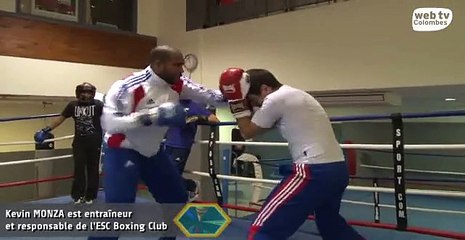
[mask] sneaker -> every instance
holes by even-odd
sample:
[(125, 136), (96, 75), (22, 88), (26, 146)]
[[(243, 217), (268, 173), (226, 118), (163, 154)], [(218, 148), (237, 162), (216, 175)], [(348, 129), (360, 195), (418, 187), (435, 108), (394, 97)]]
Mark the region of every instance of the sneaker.
[(86, 198), (85, 203), (88, 204), (92, 204), (93, 202), (93, 200), (89, 199), (91, 200), (87, 200)]
[(190, 191), (187, 191), (188, 197), (188, 202), (192, 202), (198, 199), (199, 195), (198, 193)]
[(74, 200), (74, 204), (80, 204), (86, 202), (83, 200), (85, 199), (81, 197), (81, 198), (76, 199)]
[(200, 182), (196, 180), (193, 180), (194, 183), (195, 181), (195, 189), (192, 191), (187, 191), (188, 195), (188, 202), (192, 202), (198, 199), (199, 195), (199, 190)]

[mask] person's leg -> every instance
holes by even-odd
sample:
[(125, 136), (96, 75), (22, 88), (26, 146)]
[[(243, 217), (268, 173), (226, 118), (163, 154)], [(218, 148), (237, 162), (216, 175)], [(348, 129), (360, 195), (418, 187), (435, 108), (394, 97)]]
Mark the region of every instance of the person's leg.
[(193, 193), (197, 192), (198, 184), (197, 182), (191, 179), (183, 178), (184, 183), (185, 187), (188, 192), (193, 192)]
[[(167, 146), (165, 146), (165, 153), (168, 154), (171, 160), (176, 167), (180, 175), (182, 176), (190, 154), (191, 150), (190, 148), (182, 148)], [(198, 184), (194, 180), (185, 178), (183, 177), (184, 184), (188, 195), (189, 201), (192, 201), (198, 197)]]
[(315, 211), (315, 221), (319, 231), (321, 235), (324, 240), (337, 240), (341, 239), (354, 240), (360, 240), (364, 239), (360, 234), (356, 232), (354, 228), (351, 227), (339, 213), (342, 196), (342, 192), (335, 195), (326, 201), (325, 201), (324, 205), (318, 207)]
[[(151, 193), (158, 203), (165, 204), (180, 204), (170, 206), (167, 212), (164, 212), (164, 219), (174, 219), (175, 215), (179, 212), (187, 201), (187, 193), (181, 176), (175, 166), (170, 159), (168, 155), (166, 155), (164, 151), (159, 151), (156, 156), (153, 157), (144, 162), (141, 166), (141, 176)], [(175, 239), (175, 234), (176, 229), (171, 229), (171, 231), (165, 232), (166, 236), (172, 236), (160, 238), (166, 240), (171, 239), (171, 240)]]
[(74, 166), (74, 177), (72, 183), (71, 196), (77, 204), (83, 196), (84, 198), (85, 192), (86, 183), (85, 172), (85, 166), (87, 153), (82, 143), (73, 142), (72, 148), (73, 152)]
[[(105, 202), (108, 203), (134, 203), (136, 195), (139, 176), (139, 165), (141, 161), (141, 156), (135, 151), (127, 149), (105, 148), (104, 169), (104, 180)], [(115, 240), (119, 238), (117, 236), (111, 237), (101, 237), (93, 236), (88, 238), (88, 240)]]
[(85, 199), (87, 203), (90, 203), (97, 198), (98, 191), (99, 185), (99, 164), (101, 152), (100, 143), (90, 144), (88, 151), (87, 166), (86, 164), (87, 170), (87, 189)]
[(185, 169), (186, 164), (189, 156), (190, 154), (190, 149), (186, 148), (180, 148), (168, 146), (165, 146), (165, 152), (170, 158), (173, 163), (176, 167), (180, 175), (181, 174), (182, 175)]
[(332, 182), (331, 189), (334, 193), (323, 202), (315, 211), (315, 221), (321, 235), (324, 240), (339, 240), (339, 239), (356, 240), (365, 239), (351, 227), (339, 213), (343, 193), (348, 184), (349, 176), (345, 164), (340, 164), (334, 167), (334, 171), (329, 176), (328, 182)]
[(110, 203), (133, 203), (135, 200), (137, 189), (137, 185), (139, 178), (139, 164), (142, 162), (140, 154), (133, 150), (126, 149), (106, 148), (104, 163), (104, 180), (105, 202)]
[(172, 162), (171, 162), (169, 157), (162, 151), (160, 151), (153, 157), (141, 163), (141, 177), (158, 203), (185, 203), (187, 200), (187, 196), (184, 184), (181, 176)]
[(279, 240), (286, 239), (295, 233), (307, 218), (324, 199), (324, 194), (318, 192), (320, 188), (319, 186), (320, 182), (312, 178), (311, 173), (310, 166), (301, 164), (294, 165), (291, 173), (284, 178), (274, 189), (265, 202), (257, 217), (254, 221), (249, 231), (248, 240)]

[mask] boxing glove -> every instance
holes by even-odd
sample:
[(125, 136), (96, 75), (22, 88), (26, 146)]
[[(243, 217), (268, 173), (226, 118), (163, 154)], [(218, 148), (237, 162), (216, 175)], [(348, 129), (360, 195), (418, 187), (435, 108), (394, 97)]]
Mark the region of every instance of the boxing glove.
[(43, 143), (47, 138), (48, 134), (53, 130), (49, 127), (46, 127), (38, 131), (34, 134), (34, 140), (38, 143)]
[(228, 101), (230, 108), (231, 112), (235, 118), (250, 117), (251, 113), (249, 105), (246, 99), (245, 99), (250, 87), (249, 77), (247, 73), (242, 69), (238, 68), (228, 68), (221, 74), (219, 82), (220, 91), (221, 91), (223, 95)]
[(164, 103), (157, 107), (149, 110), (148, 113), (143, 114), (139, 117), (139, 121), (145, 126), (149, 126), (153, 124), (160, 126), (165, 126), (172, 127), (182, 126), (186, 125), (187, 109), (180, 105), (172, 102)]

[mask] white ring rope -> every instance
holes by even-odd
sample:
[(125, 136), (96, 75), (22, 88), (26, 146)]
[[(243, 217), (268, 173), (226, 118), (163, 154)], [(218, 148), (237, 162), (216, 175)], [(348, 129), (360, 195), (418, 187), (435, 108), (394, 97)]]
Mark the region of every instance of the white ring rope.
[[(465, 215), (465, 212), (463, 211), (450, 210), (436, 209), (423, 208), (415, 207), (407, 207), (407, 210), (421, 211), (424, 212), (444, 213), (455, 214), (460, 214)], [(370, 206), (374, 206), (376, 204), (372, 203), (364, 202), (360, 201), (344, 200), (341, 201), (343, 202), (353, 204)], [(378, 206), (386, 208), (397, 208), (393, 205), (383, 204), (378, 204)]]
[[(465, 176), (465, 173), (459, 172), (440, 171), (418, 170), (420, 169), (405, 169), (406, 172), (424, 173), (437, 174), (450, 175)], [(374, 165), (361, 164), (360, 167), (370, 168), (375, 169), (389, 170), (393, 170), (393, 168), (391, 167), (378, 166)]]
[(73, 157), (73, 155), (64, 155), (60, 156), (48, 157), (43, 158), (31, 159), (21, 160), (15, 161), (1, 162), (0, 165), (1, 166), (15, 165), (18, 164), (31, 163), (47, 161), (55, 160), (60, 159), (64, 159)]
[[(407, 189), (407, 194), (418, 195), (440, 196), (451, 197), (465, 197), (465, 192), (453, 191), (426, 190), (416, 189)], [(61, 155), (63, 156), (58, 156), (42, 158), (22, 160), (5, 162), (1, 162), (0, 166), (5, 166), (19, 164), (47, 161), (70, 158), (73, 155)], [(251, 178), (234, 176), (222, 175), (216, 175), (220, 179), (233, 180), (240, 181), (256, 183), (261, 183), (276, 184), (280, 182), (280, 180), (262, 179)], [(367, 192), (375, 192), (394, 193), (394, 189), (390, 188), (378, 187), (349, 186), (348, 186), (348, 190), (360, 191)], [(205, 176), (209, 177), (211, 176), (207, 173), (196, 171), (185, 171), (188, 173), (201, 176)]]
[[(417, 195), (443, 196), (450, 197), (465, 197), (465, 192), (451, 191), (445, 191), (412, 189), (408, 189), (406, 193)], [(432, 144), (428, 145), (405, 145), (403, 149), (426, 149), (430, 150), (437, 149), (465, 149), (465, 144)], [(217, 141), (216, 144), (231, 145), (247, 145), (270, 146), (288, 146), (288, 143), (276, 142), (243, 142), (233, 141), (229, 142), (223, 141)], [(342, 148), (357, 149), (392, 149), (392, 145), (386, 144), (340, 144)], [(38, 162), (61, 159), (72, 157), (72, 155), (66, 155), (62, 156), (59, 156), (43, 158), (14, 161), (0, 163), (0, 166), (4, 166), (17, 164)], [(221, 179), (225, 179), (250, 182), (265, 183), (275, 184), (279, 183), (279, 180), (262, 179), (258, 179), (242, 177), (222, 175), (216, 175)], [(388, 188), (376, 187), (347, 186), (349, 187), (347, 189), (352, 190), (370, 192), (374, 192), (394, 193), (394, 189)], [(448, 174), (459, 175), (465, 175), (464, 173), (452, 172), (413, 170), (409, 171), (428, 173)], [(23, 142), (14, 142), (0, 143), (0, 146), (13, 145), (36, 144), (34, 141), (25, 141)], [(43, 142), (59, 141), (73, 138), (74, 134), (67, 136), (46, 140)], [(211, 176), (207, 173), (195, 171), (191, 171), (190, 173), (202, 176)], [(383, 169), (391, 169), (393, 168), (367, 165), (360, 165), (363, 167), (369, 167)], [(208, 141), (200, 141), (201, 144), (208, 144)]]
[[(403, 149), (410, 150), (465, 150), (465, 144), (406, 144)], [(374, 150), (392, 150), (393, 148), (392, 144), (340, 144), (341, 148), (346, 149)], [(223, 145), (240, 145), (263, 146), (274, 146), (287, 147), (289, 143), (281, 142), (254, 142), (224, 141), (216, 141), (216, 144)], [(23, 145), (27, 145), (36, 144), (36, 141), (20, 141), (16, 142), (6, 142), (0, 143), (0, 146)], [(67, 135), (69, 136), (60, 137), (52, 139), (48, 139), (43, 142), (61, 141), (74, 138), (74, 135)], [(207, 140), (202, 141), (197, 141), (196, 143), (204, 144), (208, 144)]]
[[(407, 194), (418, 195), (433, 196), (454, 197), (465, 198), (465, 192), (455, 191), (430, 190), (413, 189), (407, 189), (406, 192)], [(220, 179), (240, 181), (256, 183), (263, 183), (276, 184), (280, 182), (280, 180), (260, 179), (244, 177), (233, 176), (225, 175), (215, 175)], [(352, 186), (348, 186), (347, 189), (350, 190), (368, 192), (396, 193), (393, 188), (377, 187)], [(194, 174), (194, 175), (210, 177), (208, 173), (204, 172), (194, 171), (185, 171), (188, 173)]]
[[(442, 209), (418, 208), (420, 207), (407, 207), (408, 210), (418, 211), (425, 212), (433, 213), (452, 214), (456, 214), (465, 215), (465, 212), (463, 211), (450, 210)], [(342, 203), (346, 203), (358, 205), (370, 206), (374, 207), (376, 205), (373, 203), (359, 201), (355, 201), (342, 199)], [(379, 207), (389, 208), (393, 208), (393, 209), (397, 208), (393, 205), (383, 204), (378, 204)], [(251, 202), (253, 204), (259, 206), (263, 206), (263, 203)]]
[[(455, 197), (465, 197), (465, 192), (453, 191), (428, 190), (414, 189), (406, 189), (407, 194), (418, 195), (434, 196)], [(246, 182), (259, 183), (278, 184), (281, 180), (262, 179), (243, 177), (223, 175), (217, 175), (218, 179), (222, 179), (240, 181)], [(40, 162), (61, 159), (71, 158), (73, 155), (61, 155), (63, 156), (58, 156), (24, 160), (5, 162), (0, 163), (0, 166), (4, 166), (28, 163)], [(349, 186), (346, 188), (350, 190), (368, 192), (375, 192), (394, 193), (394, 189), (390, 188), (378, 187)], [(434, 209), (414, 207), (407, 207), (407, 209), (418, 211), (442, 213), (459, 214), (465, 215), (465, 212), (459, 211)], [(360, 201), (342, 200), (343, 202), (348, 203), (363, 205), (374, 206), (374, 204)], [(208, 173), (196, 171), (185, 171), (188, 173), (194, 174), (194, 175), (210, 177)], [(391, 208), (396, 208), (392, 205), (383, 204), (379, 204), (380, 207)], [(268, 188), (270, 187), (264, 186), (259, 186), (264, 188)], [(391, 167), (386, 169), (392, 169)]]
[[(465, 150), (465, 144), (410, 144), (404, 145), (404, 149), (409, 150)], [(393, 148), (392, 144), (339, 144), (343, 149), (378, 150), (392, 150)], [(277, 146), (284, 147), (288, 146), (288, 143), (280, 142), (251, 142), (229, 141), (216, 141), (216, 144), (225, 145), (239, 145), (262, 146)], [(196, 143), (204, 144), (208, 144), (208, 141), (199, 141)]]
[[(36, 144), (36, 142), (34, 141), (20, 141), (16, 142), (6, 142), (0, 143), (0, 146), (4, 146), (19, 145), (29, 145)], [(69, 136), (60, 137), (52, 139), (48, 139), (43, 142), (45, 143), (55, 141), (60, 141), (64, 140), (71, 139), (75, 136), (73, 135), (67, 135)]]

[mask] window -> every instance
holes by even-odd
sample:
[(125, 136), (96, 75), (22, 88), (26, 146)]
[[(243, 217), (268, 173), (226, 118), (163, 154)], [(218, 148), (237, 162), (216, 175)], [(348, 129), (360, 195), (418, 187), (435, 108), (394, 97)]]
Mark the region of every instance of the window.
[(20, 4), (19, 8), (22, 13), (28, 13), (34, 15), (63, 20), (78, 22), (78, 13), (77, 0), (20, 0), (19, 3)]
[(17, 0), (17, 8), (20, 13), (29, 14), (37, 16), (86, 24), (107, 28), (119, 29), (119, 30), (136, 32), (137, 20), (137, 1), (131, 0)]

